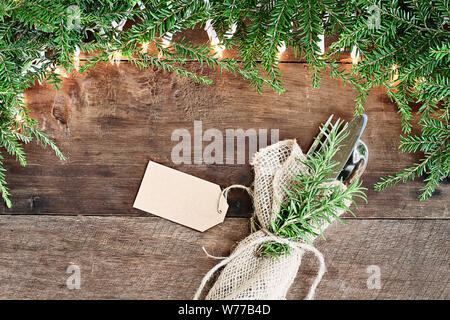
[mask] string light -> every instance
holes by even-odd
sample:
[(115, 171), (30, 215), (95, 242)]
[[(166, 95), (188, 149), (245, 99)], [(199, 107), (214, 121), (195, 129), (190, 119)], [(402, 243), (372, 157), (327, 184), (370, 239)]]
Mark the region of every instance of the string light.
[(22, 117), (20, 113), (17, 113), (15, 118), (16, 122), (21, 122), (22, 121)]
[(353, 46), (352, 49), (350, 56), (351, 56), (352, 63), (356, 65), (360, 60), (360, 56), (359, 51), (357, 47), (358, 46)]
[(394, 88), (395, 91), (396, 89), (395, 87), (400, 83), (399, 76), (399, 67), (397, 64), (393, 64), (390, 68), (391, 72), (390, 76), (389, 83), (388, 83), (390, 87)]
[(165, 48), (169, 47), (171, 45), (172, 37), (173, 39), (173, 34), (169, 32), (167, 32), (161, 40), (162, 42), (162, 47)]
[(81, 52), (78, 46), (75, 49), (74, 58), (73, 56), (74, 64), (74, 68), (77, 70), (75, 71), (79, 71), (80, 62), (80, 58), (79, 57)]
[(213, 47), (212, 45), (212, 49), (215, 51), (215, 55), (219, 58), (223, 58), (223, 53), (225, 49), (226, 48), (222, 45), (214, 45)]
[(225, 35), (224, 34), (224, 38), (229, 39), (231, 39), (236, 31), (237, 27), (237, 24), (236, 23), (232, 23), (229, 29)]
[[(286, 44), (284, 41), (281, 41), (279, 45), (277, 47), (277, 53), (276, 58), (279, 62), (283, 54), (286, 50), (287, 49)], [(293, 26), (293, 23), (291, 23), (291, 26)], [(291, 33), (293, 30), (294, 29), (291, 29)]]
[[(173, 38), (173, 33), (169, 32), (167, 32), (162, 36), (161, 40), (162, 44), (161, 44), (163, 48), (168, 48), (171, 44), (171, 42)], [(170, 11), (172, 8), (172, 6), (171, 1), (168, 1), (167, 3), (167, 7)], [(158, 55), (158, 59), (161, 59), (163, 56), (162, 52), (159, 52)]]
[(149, 44), (149, 42), (143, 42), (141, 45), (141, 49), (142, 47), (141, 52), (143, 53), (147, 53)]
[(60, 67), (56, 67), (54, 70), (55, 73), (64, 78), (68, 78), (69, 77), (67, 73)]
[(109, 56), (109, 60), (112, 65), (116, 65), (119, 66), (120, 64), (121, 56), (121, 52), (117, 50), (110, 55)]
[[(323, 34), (319, 34), (318, 36), (319, 40), (317, 43), (319, 50), (318, 54), (320, 55), (324, 55), (325, 51), (325, 35)], [(330, 14), (326, 13), (323, 18), (322, 21), (322, 27), (325, 28), (324, 24), (325, 25), (328, 21), (329, 17), (329, 15)], [(293, 31), (291, 28), (291, 32)]]
[(398, 65), (395, 64), (391, 66), (391, 70), (393, 71), (392, 77), (391, 79), (393, 82), (397, 80), (399, 76), (398, 73)]
[[(212, 48), (215, 52), (215, 54), (218, 58), (222, 58), (224, 50), (226, 49), (218, 37), (212, 24), (212, 19), (210, 19), (206, 22), (204, 30), (207, 32), (210, 43)], [(224, 38), (229, 39), (231, 39), (236, 31), (237, 25), (236, 23), (233, 23), (230, 27), (226, 34), (225, 33)]]
[(426, 78), (422, 76), (417, 78), (416, 79), (415, 86), (416, 84), (416, 86), (425, 82), (426, 80)]
[(225, 48), (221, 45), (220, 44), (220, 39), (218, 38), (214, 28), (213, 27), (212, 23), (212, 19), (210, 19), (206, 22), (204, 30), (207, 32), (210, 43), (213, 50), (215, 51), (217, 56), (221, 58), (223, 57), (223, 52)]
[(277, 45), (277, 60), (280, 60), (281, 59), (282, 55), (286, 50), (286, 46), (284, 41), (282, 41), (278, 47)]
[(325, 38), (324, 34), (320, 34), (319, 36), (318, 34), (319, 40), (320, 41), (316, 44), (319, 46), (319, 50), (318, 54), (321, 55), (323, 55), (325, 52)]
[(23, 119), (20, 113), (20, 111), (18, 111), (16, 115), (14, 120), (15, 120), (18, 126), (18, 133), (23, 133), (23, 129), (22, 124)]
[(19, 127), (19, 132), (22, 132), (22, 128), (21, 123), (23, 120), (22, 111), (20, 108), (20, 104), (25, 104), (25, 98), (23, 93), (19, 95), (18, 100), (20, 100), (21, 103), (16, 107), (16, 113), (14, 119), (17, 123)]
[(398, 79), (399, 75), (398, 75), (397, 71), (396, 73), (394, 73), (391, 79), (393, 81), (399, 80)]
[[(123, 31), (122, 30), (127, 21), (127, 19), (125, 19), (121, 20), (118, 24), (116, 21), (112, 21), (111, 25), (113, 28), (117, 28), (119, 31)], [(128, 11), (131, 9), (126, 10)]]
[[(173, 34), (169, 32), (167, 32), (161, 39), (161, 45), (163, 48), (167, 48), (171, 45), (171, 41), (173, 37)], [(158, 54), (158, 59), (162, 59), (164, 53), (160, 52)]]

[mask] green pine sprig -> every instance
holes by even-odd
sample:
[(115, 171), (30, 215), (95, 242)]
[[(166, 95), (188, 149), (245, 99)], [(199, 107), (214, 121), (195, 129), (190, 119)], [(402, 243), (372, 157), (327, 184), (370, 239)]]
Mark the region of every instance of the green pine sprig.
[(425, 118), (421, 120), (422, 130), (421, 134), (402, 137), (399, 149), (403, 152), (421, 152), (425, 155), (419, 162), (393, 175), (382, 177), (380, 182), (375, 185), (375, 190), (382, 190), (395, 185), (400, 182), (404, 183), (426, 174), (425, 185), (421, 190), (420, 200), (428, 199), (433, 193), (435, 189), (443, 178), (450, 176), (450, 135), (449, 114), (445, 113), (443, 117), (439, 118)]

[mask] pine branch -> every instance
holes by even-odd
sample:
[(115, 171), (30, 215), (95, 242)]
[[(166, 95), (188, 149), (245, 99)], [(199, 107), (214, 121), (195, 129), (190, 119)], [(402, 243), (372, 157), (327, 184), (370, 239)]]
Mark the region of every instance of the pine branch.
[(428, 176), (425, 180), (426, 184), (422, 191), (420, 200), (428, 199), (432, 194), (435, 188), (441, 180), (450, 174), (449, 164), (450, 154), (450, 129), (447, 121), (440, 121), (436, 119), (426, 119), (422, 131), (422, 135), (406, 137), (402, 137), (400, 148), (402, 152), (413, 152), (420, 151), (425, 153), (426, 157), (421, 160), (412, 166), (405, 169), (398, 173), (386, 177), (382, 177), (380, 182), (375, 185), (375, 190), (382, 190), (395, 185), (400, 182), (407, 182), (423, 175), (428, 172)]
[(8, 208), (11, 208), (12, 204), (9, 198), (10, 194), (8, 189), (6, 186), (5, 174), (3, 173), (7, 170), (5, 169), (4, 168), (3, 161), (3, 157), (0, 153), (0, 189), (1, 195), (4, 201)]

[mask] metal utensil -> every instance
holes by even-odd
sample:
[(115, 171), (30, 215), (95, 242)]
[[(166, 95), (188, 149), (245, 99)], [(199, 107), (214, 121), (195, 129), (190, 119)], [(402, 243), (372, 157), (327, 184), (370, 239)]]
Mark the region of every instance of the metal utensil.
[[(339, 150), (332, 159), (332, 161), (339, 163), (335, 166), (333, 174), (328, 177), (331, 179), (341, 179), (341, 173), (346, 165), (350, 166), (347, 168), (350, 172), (347, 176), (351, 175), (351, 170), (355, 169), (355, 167), (350, 167), (351, 164), (357, 164), (356, 159), (353, 163), (354, 158), (350, 160), (351, 156), (358, 157), (358, 161), (365, 165), (367, 164), (367, 158), (365, 161), (361, 161), (363, 158), (363, 154), (368, 153), (366, 145), (362, 142), (359, 153), (354, 152), (363, 131), (364, 131), (367, 121), (367, 116), (364, 114), (355, 118), (344, 126), (342, 130), (348, 133), (339, 146)], [(326, 131), (334, 129), (336, 126), (340, 125), (340, 118), (333, 125), (331, 122), (334, 115), (331, 115), (328, 119), (326, 123), (322, 126), (318, 135), (308, 151), (307, 154), (315, 152)]]
[[(321, 125), (320, 131), (307, 153), (307, 154), (311, 154), (316, 151), (317, 146), (318, 146), (320, 141), (323, 137), (325, 132), (326, 132), (327, 128), (332, 126), (330, 124), (334, 116), (332, 113), (326, 122), (322, 127)], [(338, 119), (338, 123), (339, 121), (341, 119)]]
[(349, 184), (355, 180), (355, 179), (360, 177), (364, 172), (367, 166), (369, 155), (369, 151), (365, 143), (361, 140), (359, 140), (355, 149), (342, 170), (337, 179), (344, 181), (345, 184)]
[(347, 134), (339, 146), (339, 151), (333, 156), (332, 160), (338, 164), (333, 168), (334, 173), (328, 178), (337, 179), (339, 175), (343, 169), (348, 160), (351, 156), (365, 128), (367, 121), (367, 116), (364, 114), (356, 117), (343, 129)]

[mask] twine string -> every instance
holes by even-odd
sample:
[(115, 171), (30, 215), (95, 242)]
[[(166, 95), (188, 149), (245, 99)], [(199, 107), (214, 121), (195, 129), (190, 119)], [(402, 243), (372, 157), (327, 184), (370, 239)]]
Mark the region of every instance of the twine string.
[[(242, 254), (256, 246), (269, 241), (288, 245), (301, 254), (305, 251), (311, 251), (319, 261), (319, 269), (315, 278), (305, 299), (310, 300), (314, 297), (316, 289), (326, 271), (326, 267), (323, 255), (321, 252), (314, 247), (306, 243), (296, 242), (277, 236), (272, 233), (266, 228), (262, 228), (257, 222), (257, 218), (254, 213), (250, 219), (251, 233), (255, 233), (258, 229), (264, 231), (264, 236), (258, 238), (252, 241), (236, 250), (229, 257), (220, 257), (209, 254), (203, 245), (202, 249), (208, 257), (219, 260), (222, 260), (215, 266), (204, 276), (196, 293), (195, 292), (194, 300), (198, 300), (203, 292), (205, 286), (218, 270), (234, 260)], [(235, 184), (223, 189), (219, 198), (217, 210), (220, 214), (220, 205), (222, 197), (227, 200), (229, 191), (234, 188), (246, 190), (253, 202), (253, 192), (250, 188), (243, 185)]]
[(220, 195), (217, 206), (217, 211), (218, 213), (222, 213), (220, 207), (222, 199), (223, 197), (225, 200), (225, 202), (228, 198), (228, 194), (230, 190), (234, 188), (238, 189), (242, 189), (246, 191), (249, 195), (253, 203), (253, 192), (250, 187), (247, 187), (243, 185), (235, 184), (233, 185), (231, 185), (223, 189)]
[(310, 300), (314, 297), (316, 289), (326, 271), (326, 268), (324, 258), (321, 252), (314, 247), (305, 243), (295, 242), (275, 235), (266, 229), (264, 231), (265, 235), (250, 242), (244, 246), (236, 250), (229, 256), (225, 258), (215, 266), (204, 276), (196, 293), (195, 292), (194, 300), (198, 300), (202, 293), (206, 284), (220, 268), (224, 267), (245, 252), (252, 249), (253, 246), (259, 245), (268, 241), (273, 241), (279, 243), (288, 245), (301, 253), (305, 250), (313, 253), (319, 261), (319, 269), (315, 278), (305, 299)]

